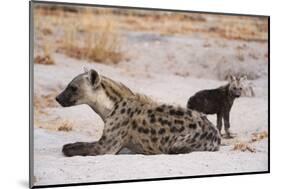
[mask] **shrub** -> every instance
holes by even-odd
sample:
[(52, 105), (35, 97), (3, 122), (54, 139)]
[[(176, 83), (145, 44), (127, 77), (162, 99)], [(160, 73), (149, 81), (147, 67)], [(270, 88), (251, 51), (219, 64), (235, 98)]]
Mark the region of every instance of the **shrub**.
[[(123, 53), (121, 50), (121, 38), (113, 22), (109, 21), (102, 22), (98, 24), (98, 28), (90, 23), (88, 23), (92, 21), (90, 14), (87, 19), (84, 12), (82, 19), (83, 18), (80, 25), (65, 27), (62, 42), (62, 46), (60, 49), (61, 51), (69, 56), (79, 59), (86, 59), (90, 61), (94, 61), (102, 63), (116, 63), (120, 62), (124, 58)], [(78, 32), (77, 28), (80, 28)]]

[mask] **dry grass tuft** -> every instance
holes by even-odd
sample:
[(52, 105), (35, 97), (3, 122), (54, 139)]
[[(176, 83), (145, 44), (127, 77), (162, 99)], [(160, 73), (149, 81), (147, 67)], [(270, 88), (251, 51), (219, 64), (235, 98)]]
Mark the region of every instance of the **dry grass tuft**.
[(50, 57), (52, 56), (48, 54), (48, 55), (43, 56), (37, 55), (34, 60), (34, 63), (38, 64), (51, 65), (55, 64), (55, 63), (52, 57)]
[(36, 51), (36, 55), (37, 54), (34, 59), (34, 63), (39, 64), (47, 65), (51, 65), (55, 64), (55, 62), (52, 56), (53, 49), (52, 46), (48, 40), (49, 39), (43, 38), (44, 40), (42, 42), (41, 49)]
[(234, 55), (236, 56), (234, 57), (240, 60), (239, 62), (235, 61), (230, 61), (223, 58), (219, 61), (215, 67), (215, 71), (218, 79), (221, 80), (227, 80), (228, 77), (232, 75), (236, 77), (247, 76), (247, 79), (250, 80), (255, 80), (261, 77), (265, 76), (265, 74), (264, 70), (266, 65), (259, 64), (257, 67), (257, 64), (254, 62), (247, 62), (245, 65), (244, 56), (243, 54)]
[[(268, 22), (266, 18), (235, 16), (230, 16), (190, 13), (172, 13), (129, 10), (110, 9), (110, 8), (105, 9), (101, 8), (97, 9), (91, 8), (78, 8), (73, 10), (68, 7), (59, 7), (40, 6), (35, 9), (35, 34), (37, 40), (44, 44), (44, 39), (51, 40), (52, 47), (55, 52), (61, 52), (74, 58), (81, 59), (103, 63), (117, 63), (126, 59), (126, 53), (121, 50), (123, 39), (121, 41), (121, 36), (118, 31), (134, 31), (153, 32), (162, 35), (172, 35), (170, 34), (189, 35), (200, 34), (201, 36), (250, 41), (258, 41), (263, 42), (267, 41), (268, 35)], [(246, 55), (241, 53), (237, 55), (237, 59), (243, 62)], [(202, 46), (209, 48), (210, 44), (206, 43)], [(40, 59), (38, 62), (47, 62)]]
[(73, 127), (73, 125), (70, 121), (65, 120), (63, 121), (62, 121), (58, 124), (60, 124), (57, 129), (58, 131), (62, 131), (67, 132), (72, 131)]
[(46, 111), (46, 108), (49, 108), (58, 107), (58, 103), (55, 101), (55, 97), (57, 93), (56, 92), (45, 95), (41, 95), (35, 94), (34, 97), (34, 109), (35, 117), (40, 117), (42, 115), (46, 115), (50, 114)]
[(238, 150), (243, 152), (248, 151), (254, 153), (256, 152), (256, 149), (249, 144), (250, 143), (244, 142), (238, 142), (240, 143), (236, 143), (234, 146), (233, 150), (238, 151)]
[(251, 142), (254, 142), (262, 140), (268, 137), (268, 132), (266, 131), (262, 131), (264, 132), (257, 133), (253, 133), (252, 135)]
[(256, 149), (252, 146), (250, 145), (253, 144), (255, 142), (260, 141), (268, 137), (268, 133), (267, 131), (263, 131), (258, 133), (254, 133), (253, 132), (252, 137), (248, 142), (238, 142), (235, 144), (234, 145), (233, 150), (245, 152), (248, 151), (254, 153), (256, 152)]
[(55, 101), (55, 97), (57, 94), (58, 93), (54, 92), (53, 93), (41, 95), (35, 95), (34, 98), (34, 107), (38, 109), (41, 109), (54, 107), (58, 107), (58, 103)]
[(184, 77), (184, 78), (189, 76), (190, 74), (190, 73), (186, 71), (184, 72), (175, 72), (174, 74), (178, 76)]
[(45, 35), (52, 35), (53, 33), (52, 29), (50, 28), (44, 27), (46, 28), (42, 28), (42, 34)]
[(35, 126), (39, 128), (42, 128), (50, 130), (57, 131), (67, 132), (72, 131), (74, 127), (74, 123), (73, 121), (57, 118), (53, 120), (48, 120), (47, 122), (45, 118), (43, 117), (45, 116), (38, 117), (37, 115), (37, 119), (34, 120)]
[(37, 7), (35, 11), (35, 34), (36, 40), (40, 43), (37, 43), (36, 49), (41, 52), (43, 51), (42, 55), (36, 57), (35, 63), (48, 65), (55, 64), (51, 56), (53, 52), (60, 52), (74, 58), (103, 63), (113, 63), (115, 64), (123, 60), (127, 60), (121, 48), (123, 40), (121, 40), (121, 36), (118, 31), (120, 31), (114, 16), (106, 11), (102, 12), (95, 12), (90, 8), (86, 8), (72, 12), (65, 11), (64, 9), (52, 9), (48, 6), (44, 7)]
[(79, 16), (81, 19), (81, 23), (75, 26), (69, 26), (64, 28), (64, 33), (61, 48), (58, 50), (64, 53), (71, 57), (79, 59), (85, 59), (91, 61), (95, 61), (101, 63), (112, 63), (116, 64), (125, 58), (124, 54), (121, 50), (121, 43), (122, 43), (120, 35), (117, 30), (116, 25), (112, 21), (108, 20), (104, 20), (100, 21), (95, 18), (92, 13), (88, 11), (88, 13), (84, 13)]
[(91, 46), (84, 47), (72, 46), (67, 46), (67, 45), (62, 47), (61, 52), (62, 52), (71, 57), (79, 59), (84, 59), (101, 63), (112, 63), (116, 64), (122, 60), (123, 58), (123, 53), (117, 51), (110, 46), (106, 45), (106, 41), (98, 41), (95, 45)]

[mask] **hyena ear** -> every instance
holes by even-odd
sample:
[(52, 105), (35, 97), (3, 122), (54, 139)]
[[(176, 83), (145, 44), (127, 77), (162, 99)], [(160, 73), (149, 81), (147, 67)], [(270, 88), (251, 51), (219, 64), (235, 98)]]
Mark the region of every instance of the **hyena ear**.
[(88, 71), (88, 78), (91, 84), (94, 88), (98, 86), (100, 84), (101, 80), (101, 78), (97, 71), (96, 71), (92, 69)]

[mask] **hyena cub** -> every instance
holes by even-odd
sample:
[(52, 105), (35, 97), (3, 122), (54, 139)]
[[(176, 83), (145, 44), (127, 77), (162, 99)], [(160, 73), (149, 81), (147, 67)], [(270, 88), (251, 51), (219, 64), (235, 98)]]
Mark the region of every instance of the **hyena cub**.
[(220, 132), (221, 132), (222, 126), (222, 118), (224, 121), (224, 125), (226, 136), (227, 138), (231, 138), (232, 136), (229, 130), (230, 128), (230, 121), (229, 123), (230, 115), (230, 111), (234, 101), (236, 98), (240, 97), (243, 89), (243, 83), (246, 79), (245, 75), (244, 77), (237, 78), (233, 76), (230, 76), (230, 80), (228, 84), (224, 86), (214, 89), (207, 90), (203, 90), (198, 92), (189, 99), (187, 105), (188, 108), (202, 112), (206, 114), (217, 114), (217, 127)]
[(62, 106), (66, 107), (81, 104), (88, 104), (96, 113), (100, 115), (104, 122), (104, 128), (102, 136), (99, 141), (93, 142), (78, 142), (64, 145), (62, 151), (67, 156), (83, 155), (84, 156), (90, 155), (117, 154), (121, 149), (125, 147), (137, 153), (148, 154), (170, 154), (187, 153), (193, 151), (214, 151), (218, 150), (221, 141), (219, 132), (213, 124), (202, 114), (198, 112), (178, 107), (162, 104), (158, 104), (139, 95), (134, 93), (122, 84), (100, 75), (95, 70), (91, 70), (79, 75), (72, 80), (61, 94), (55, 98)]

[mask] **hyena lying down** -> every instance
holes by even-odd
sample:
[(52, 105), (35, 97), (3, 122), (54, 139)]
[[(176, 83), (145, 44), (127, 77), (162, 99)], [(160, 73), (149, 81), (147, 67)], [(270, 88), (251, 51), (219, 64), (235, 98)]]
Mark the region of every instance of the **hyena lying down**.
[(198, 92), (189, 99), (187, 105), (188, 108), (202, 112), (206, 114), (217, 114), (217, 127), (220, 132), (221, 132), (222, 126), (222, 117), (224, 120), (224, 126), (227, 139), (232, 137), (230, 131), (229, 132), (230, 126), (230, 120), (229, 122), (230, 115), (230, 111), (232, 107), (233, 103), (236, 98), (240, 97), (243, 90), (243, 82), (247, 79), (246, 77), (242, 77), (238, 78), (231, 76), (228, 84), (215, 89), (203, 90)]
[(115, 154), (125, 147), (137, 153), (148, 154), (169, 154), (188, 153), (192, 151), (214, 151), (218, 150), (221, 141), (219, 132), (208, 119), (199, 112), (163, 104), (160, 105), (137, 94), (135, 94), (123, 85), (98, 74), (95, 70), (91, 70), (79, 75), (72, 80), (63, 92), (56, 97), (56, 100), (64, 107), (72, 106), (80, 104), (88, 104), (103, 120), (105, 125), (102, 136), (98, 142), (78, 142), (64, 145), (62, 151), (67, 156), (71, 156), (80, 155), (84, 156), (91, 155)]

